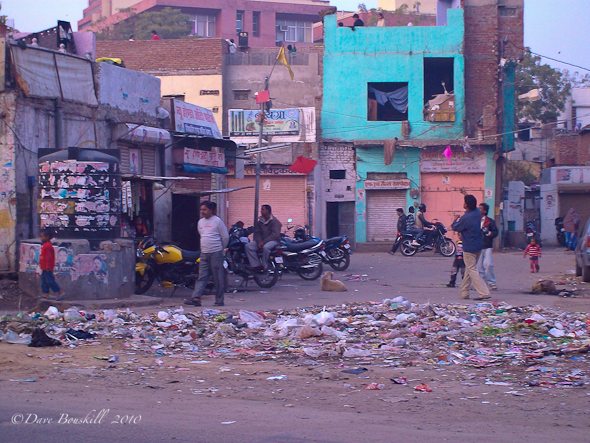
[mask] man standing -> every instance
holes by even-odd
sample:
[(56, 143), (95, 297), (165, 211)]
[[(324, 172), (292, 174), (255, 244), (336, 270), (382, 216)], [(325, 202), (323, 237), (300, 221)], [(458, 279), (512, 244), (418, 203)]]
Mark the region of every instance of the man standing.
[[(398, 234), (404, 234), (408, 228), (407, 223), (407, 218), (404, 212), (404, 208), (397, 208), (396, 212), (397, 212), (398, 217), (397, 224), (397, 230)], [(394, 255), (395, 253), (394, 249), (395, 247), (395, 241), (390, 251), (389, 250), (389, 254)]]
[(488, 287), (480, 276), (477, 270), (477, 260), (483, 246), (483, 237), (481, 227), (481, 214), (477, 207), (477, 199), (472, 195), (465, 195), (464, 200), (464, 208), (466, 211), (463, 216), (456, 216), (455, 220), (452, 225), (452, 229), (460, 234), (463, 241), (464, 260), (466, 271), (465, 277), (462, 281), (460, 289), (460, 296), (464, 299), (468, 299), (471, 285), (479, 295), (475, 300), (481, 300), (490, 298)]
[(488, 217), (489, 209), (489, 205), (485, 203), (480, 203), (479, 208), (481, 215), (481, 223), (480, 223), (483, 236), (483, 247), (477, 263), (477, 268), (480, 275), (487, 284), (490, 289), (497, 290), (493, 259), (493, 240), (498, 236), (498, 230), (495, 222), (492, 218)]
[(211, 277), (212, 275), (216, 290), (215, 306), (224, 306), (225, 279), (225, 271), (223, 266), (224, 256), (224, 250), (227, 245), (229, 240), (229, 236), (227, 228), (218, 216), (215, 215), (217, 207), (216, 203), (209, 201), (201, 203), (200, 210), (200, 214), (201, 218), (198, 222), (198, 230), (200, 237), (200, 244), (201, 250), (199, 268), (199, 276), (191, 299), (184, 302), (188, 304), (196, 306), (201, 306), (201, 298)]
[[(282, 223), (272, 215), (272, 209), (270, 205), (262, 205), (261, 210), (261, 216), (254, 226), (254, 241), (246, 244), (246, 251), (251, 268), (256, 270), (261, 271), (267, 268), (271, 251), (280, 243)], [(261, 264), (257, 254), (259, 249), (263, 249), (263, 264)]]

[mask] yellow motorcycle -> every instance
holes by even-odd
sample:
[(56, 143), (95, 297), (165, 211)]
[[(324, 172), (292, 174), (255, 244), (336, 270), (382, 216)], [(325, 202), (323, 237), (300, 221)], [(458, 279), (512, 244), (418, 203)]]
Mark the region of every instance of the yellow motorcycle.
[(198, 276), (198, 271), (200, 252), (184, 250), (173, 244), (164, 244), (160, 245), (151, 238), (144, 238), (139, 244), (136, 253), (135, 278), (135, 294), (143, 294), (147, 292), (153, 284), (156, 279), (162, 287), (169, 288), (184, 287), (193, 288)]

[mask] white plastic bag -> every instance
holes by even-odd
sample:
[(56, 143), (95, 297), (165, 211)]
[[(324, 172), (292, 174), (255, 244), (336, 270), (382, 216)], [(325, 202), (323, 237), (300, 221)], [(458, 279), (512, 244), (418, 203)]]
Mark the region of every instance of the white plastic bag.
[(243, 310), (239, 310), (239, 317), (241, 321), (247, 324), (248, 328), (259, 328), (265, 325), (264, 318), (259, 314), (255, 312)]

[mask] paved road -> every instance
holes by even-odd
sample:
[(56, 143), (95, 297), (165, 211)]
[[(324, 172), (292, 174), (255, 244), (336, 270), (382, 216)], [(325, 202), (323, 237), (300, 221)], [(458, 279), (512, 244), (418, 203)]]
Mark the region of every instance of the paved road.
[[(287, 309), (315, 305), (325, 305), (356, 301), (371, 301), (399, 295), (405, 296), (415, 303), (459, 303), (458, 289), (447, 288), (452, 259), (429, 253), (425, 253), (412, 257), (382, 253), (360, 253), (353, 255), (350, 268), (345, 273), (335, 273), (335, 277), (345, 281), (349, 291), (345, 293), (320, 292), (318, 281), (308, 282), (295, 275), (286, 274), (271, 290), (261, 290), (251, 281), (249, 291), (226, 295), (227, 309)], [(590, 299), (560, 297), (530, 294), (531, 285), (540, 278), (564, 279), (573, 277), (574, 255), (559, 249), (546, 249), (541, 260), (541, 271), (537, 274), (530, 274), (527, 260), (522, 257), (522, 252), (512, 251), (495, 254), (496, 272), (499, 290), (492, 292), (493, 299), (517, 305), (540, 304), (575, 311), (590, 311)], [(163, 296), (166, 304), (177, 305), (190, 292), (178, 290), (172, 298), (170, 290), (156, 290), (151, 293)], [(349, 274), (360, 275), (363, 281), (346, 281)], [(212, 306), (212, 297), (208, 295), (204, 300), (204, 308)], [(589, 284), (581, 284), (579, 288), (590, 288)]]

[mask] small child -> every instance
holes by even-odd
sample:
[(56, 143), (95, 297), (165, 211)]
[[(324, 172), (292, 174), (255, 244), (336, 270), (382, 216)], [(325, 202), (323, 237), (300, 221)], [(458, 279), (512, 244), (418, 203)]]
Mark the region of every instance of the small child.
[(529, 256), (530, 262), (531, 273), (539, 272), (540, 267), (539, 266), (539, 258), (542, 254), (541, 247), (537, 244), (536, 239), (532, 238), (530, 242), (524, 251), (523, 257)]
[(457, 275), (460, 270), (462, 279), (464, 278), (465, 272), (465, 264), (463, 258), (463, 245), (462, 247), (463, 241), (459, 240), (456, 245), (456, 249), (455, 256), (452, 266), (450, 282), (446, 286), (455, 288), (456, 284)]
[(40, 237), (42, 243), (39, 261), (39, 265), (42, 272), (41, 275), (41, 288), (43, 295), (48, 296), (50, 292), (50, 290), (57, 294), (56, 300), (62, 300), (62, 295), (61, 290), (55, 279), (54, 273), (55, 263), (55, 252), (51, 240), (53, 236), (52, 232), (46, 229), (41, 232)]

